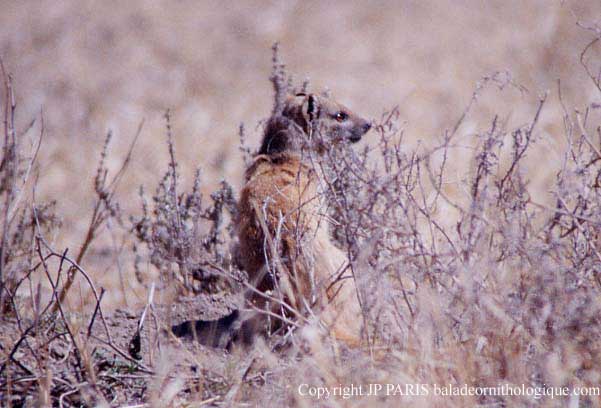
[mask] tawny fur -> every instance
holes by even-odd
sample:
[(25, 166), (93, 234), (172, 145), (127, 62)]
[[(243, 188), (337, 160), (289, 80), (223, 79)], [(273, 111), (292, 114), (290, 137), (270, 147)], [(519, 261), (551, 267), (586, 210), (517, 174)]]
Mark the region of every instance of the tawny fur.
[[(310, 160), (311, 154), (319, 154), (339, 143), (358, 141), (371, 127), (370, 123), (328, 98), (311, 95), (299, 95), (288, 99), (281, 115), (271, 118), (267, 125), (261, 149), (246, 173), (246, 183), (240, 195), (238, 229), (241, 263), (249, 275), (251, 283), (262, 293), (284, 301), (305, 317), (311, 312), (317, 315), (335, 337), (351, 344), (358, 344), (361, 340), (361, 312), (353, 279), (345, 268), (348, 262), (345, 254), (332, 243), (328, 231), (328, 222), (319, 192), (319, 180)], [(254, 292), (250, 300), (258, 307), (279, 314), (281, 306)]]

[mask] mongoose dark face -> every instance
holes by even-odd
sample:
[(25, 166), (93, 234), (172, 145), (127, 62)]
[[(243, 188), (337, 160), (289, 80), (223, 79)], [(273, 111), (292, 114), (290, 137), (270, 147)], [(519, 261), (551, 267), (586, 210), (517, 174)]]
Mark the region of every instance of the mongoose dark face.
[(310, 141), (321, 150), (342, 142), (357, 143), (371, 128), (371, 122), (359, 116), (343, 105), (327, 97), (313, 94), (298, 94), (288, 98), (280, 116), (273, 116), (267, 126), (260, 154), (268, 154), (298, 151)]

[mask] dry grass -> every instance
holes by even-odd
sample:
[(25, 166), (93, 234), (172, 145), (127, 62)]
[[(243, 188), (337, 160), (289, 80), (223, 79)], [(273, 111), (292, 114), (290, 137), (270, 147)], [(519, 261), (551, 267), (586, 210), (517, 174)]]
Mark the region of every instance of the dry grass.
[[(298, 395), (299, 384), (333, 387), (354, 384), (429, 384), (430, 395), (352, 398), (331, 397), (324, 405), (408, 404), (422, 406), (599, 406), (599, 397), (445, 397), (433, 395), (432, 385), (564, 387), (598, 386), (601, 375), (599, 360), (601, 265), (601, 27), (590, 18), (601, 15), (598, 2), (527, 3), (425, 2), (360, 4), (334, 2), (326, 4), (249, 2), (225, 6), (210, 2), (153, 5), (131, 2), (118, 5), (66, 2), (3, 4), (0, 19), (0, 53), (6, 69), (2, 107), (5, 117), (0, 185), (2, 239), (0, 249), (2, 326), (0, 393), (3, 404), (78, 405), (142, 403), (160, 406), (193, 404), (312, 405), (316, 400)], [(360, 149), (343, 148), (313, 160), (323, 175), (323, 190), (338, 225), (333, 236), (349, 256), (368, 328), (364, 350), (347, 350), (323, 340), (310, 325), (294, 332), (294, 340), (273, 338), (247, 352), (234, 349), (226, 355), (165, 333), (174, 323), (160, 305), (201, 293), (220, 294), (238, 288), (244, 276), (236, 270), (230, 249), (236, 186), (240, 185), (245, 160), (262, 135), (256, 124), (269, 112), (269, 49), (273, 40), (281, 41), (285, 59), (294, 72), (311, 74), (313, 88), (328, 86), (357, 111), (377, 118), (378, 125)], [(109, 311), (125, 306), (147, 306), (139, 312), (108, 318)], [(156, 190), (140, 212), (139, 185)], [(236, 285), (222, 285), (216, 275), (235, 274)], [(284, 352), (273, 345), (289, 342)]]

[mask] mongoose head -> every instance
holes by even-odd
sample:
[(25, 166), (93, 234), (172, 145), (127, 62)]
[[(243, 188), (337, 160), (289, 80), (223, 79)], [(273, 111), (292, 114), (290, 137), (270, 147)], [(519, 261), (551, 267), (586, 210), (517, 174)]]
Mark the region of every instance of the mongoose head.
[(371, 122), (359, 116), (343, 105), (327, 97), (301, 93), (294, 96), (288, 97), (283, 107), (281, 115), (277, 115), (271, 118), (266, 128), (263, 143), (259, 153), (266, 154), (297, 151), (311, 139), (316, 142), (320, 150), (343, 142), (356, 143), (371, 129)]

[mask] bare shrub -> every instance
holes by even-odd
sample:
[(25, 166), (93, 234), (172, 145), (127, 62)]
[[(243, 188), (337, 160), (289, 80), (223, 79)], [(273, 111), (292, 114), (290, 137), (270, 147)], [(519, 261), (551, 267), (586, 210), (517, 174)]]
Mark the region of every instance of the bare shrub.
[[(119, 206), (115, 199), (115, 191), (128, 164), (141, 126), (122, 165), (113, 178), (109, 180), (106, 160), (111, 133), (106, 138), (94, 181), (94, 187), (97, 197), (89, 228), (75, 257), (71, 258), (67, 249), (56, 251), (47, 237), (55, 235), (60, 223), (54, 213), (54, 204), (40, 204), (35, 201), (35, 187), (38, 180), (29, 176), (35, 173), (34, 164), (44, 136), (43, 116), (41, 116), (40, 134), (36, 141), (31, 157), (25, 156), (23, 147), (24, 137), (34, 126), (33, 120), (23, 132), (17, 132), (15, 124), (16, 104), (10, 76), (6, 75), (0, 61), (6, 94), (3, 153), (0, 168), (0, 193), (3, 204), (2, 219), (3, 236), (0, 248), (0, 288), (4, 334), (2, 341), (13, 340), (4, 351), (0, 366), (0, 392), (3, 404), (21, 406), (35, 404), (39, 406), (91, 405), (107, 406), (107, 400), (115, 397), (110, 382), (102, 378), (100, 367), (104, 364), (113, 365), (98, 350), (98, 345), (134, 362), (135, 360), (119, 349), (113, 340), (100, 305), (105, 292), (104, 288), (97, 290), (90, 276), (81, 265), (86, 253), (111, 217), (120, 222), (121, 216)], [(83, 303), (75, 312), (67, 306), (65, 300), (76, 277), (80, 277), (92, 295), (94, 309), (87, 314)], [(102, 320), (102, 330), (92, 330), (97, 320)], [(50, 287), (50, 298), (46, 297), (45, 285)], [(113, 369), (120, 370), (119, 362)]]
[[(594, 386), (601, 372), (593, 362), (601, 351), (594, 340), (601, 335), (599, 289), (601, 230), (601, 137), (594, 141), (587, 131), (594, 105), (564, 116), (567, 149), (553, 188), (556, 204), (553, 208), (533, 200), (522, 168), (536, 139), (536, 129), (547, 95), (543, 96), (529, 124), (512, 130), (506, 129), (496, 116), (487, 130), (476, 134), (469, 173), (461, 182), (465, 196), (457, 202), (447, 196), (444, 186), (449, 184), (445, 163), (452, 155), (455, 132), (469, 112), (470, 105), (452, 132), (446, 133), (440, 145), (428, 150), (406, 150), (396, 110), (384, 114), (376, 128), (379, 138), (376, 149), (366, 148), (358, 154), (349, 148), (329, 150), (324, 158), (314, 157), (314, 164), (320, 168), (324, 190), (338, 224), (334, 237), (348, 253), (368, 327), (367, 338), (371, 350), (387, 346), (387, 381), (398, 382), (393, 366), (403, 369), (403, 383), (448, 383), (495, 387), (505, 383), (547, 387)], [(515, 403), (520, 397), (489, 396), (473, 398), (473, 404)], [(465, 404), (465, 397), (444, 399), (445, 403)], [(456, 218), (454, 229), (444, 228), (446, 217)]]
[[(152, 198), (153, 206), (150, 210), (143, 188), (139, 188), (142, 201), (142, 216), (131, 218), (133, 225), (132, 230), (137, 241), (134, 245), (136, 256), (136, 275), (141, 283), (146, 283), (148, 278), (139, 265), (146, 259), (159, 273), (158, 280), (163, 283), (159, 288), (176, 283), (178, 294), (190, 294), (204, 292), (214, 292), (229, 286), (229, 282), (213, 272), (216, 266), (228, 269), (232, 262), (231, 256), (228, 252), (233, 230), (231, 222), (235, 217), (236, 205), (231, 186), (225, 181), (221, 181), (221, 188), (210, 195), (212, 204), (206, 205), (201, 190), (201, 170), (197, 169), (194, 176), (192, 192), (179, 192), (180, 186), (169, 112), (165, 116), (167, 127), (167, 146), (169, 150), (170, 160), (167, 171), (158, 185)], [(146, 249), (147, 253), (142, 253), (142, 249)]]
[[(141, 122), (124, 159), (120, 167), (112, 179), (107, 178), (109, 173), (106, 163), (109, 147), (112, 136), (112, 131), (108, 132), (105, 139), (94, 179), (94, 187), (95, 199), (94, 206), (86, 233), (78, 252), (74, 260), (77, 265), (82, 264), (85, 256), (93, 243), (101, 233), (103, 228), (107, 226), (110, 219), (116, 220), (117, 224), (123, 227), (123, 222), (120, 207), (115, 197), (118, 186), (123, 175), (127, 169), (132, 157), (133, 151), (143, 126), (143, 122)], [(52, 312), (55, 313), (58, 309), (59, 303), (64, 301), (77, 275), (77, 268), (73, 265), (67, 272), (67, 277), (59, 295), (59, 301), (53, 307)]]
[[(2, 152), (0, 164), (0, 229), (1, 233), (0, 242), (0, 315), (14, 310), (17, 290), (31, 272), (35, 250), (34, 240), (36, 225), (33, 209), (30, 204), (32, 183), (31, 178), (37, 156), (43, 139), (44, 131), (43, 115), (40, 113), (40, 132), (30, 152), (26, 152), (26, 136), (34, 129), (35, 120), (31, 121), (23, 131), (16, 130), (16, 117), (17, 105), (11, 78), (0, 59), (0, 72), (4, 90), (3, 105), (3, 120), (4, 126)], [(37, 210), (38, 225), (46, 231), (56, 228), (60, 223), (54, 214), (54, 203), (40, 204)]]

